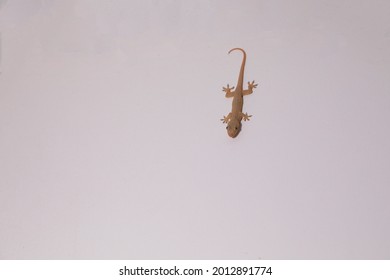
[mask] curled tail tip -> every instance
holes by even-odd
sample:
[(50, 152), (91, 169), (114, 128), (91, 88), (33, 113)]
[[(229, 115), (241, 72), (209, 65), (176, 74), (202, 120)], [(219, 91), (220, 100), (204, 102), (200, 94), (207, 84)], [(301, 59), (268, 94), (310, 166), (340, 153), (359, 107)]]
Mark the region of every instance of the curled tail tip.
[(243, 52), (245, 54), (246, 54), (244, 50), (240, 48), (235, 48), (231, 49), (228, 53), (229, 55), (232, 51), (236, 50), (239, 50)]

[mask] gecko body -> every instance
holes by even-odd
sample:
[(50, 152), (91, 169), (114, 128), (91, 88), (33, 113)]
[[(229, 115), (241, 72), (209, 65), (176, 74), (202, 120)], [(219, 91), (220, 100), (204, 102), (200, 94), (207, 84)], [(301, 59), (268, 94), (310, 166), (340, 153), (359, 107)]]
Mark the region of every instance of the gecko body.
[(229, 54), (233, 51), (237, 50), (243, 52), (243, 57), (236, 87), (229, 87), (229, 83), (227, 87), (223, 87), (223, 91), (227, 94), (224, 96), (228, 98), (233, 97), (232, 105), (232, 109), (230, 113), (222, 119), (223, 123), (227, 123), (227, 132), (230, 137), (234, 138), (240, 133), (241, 129), (241, 124), (242, 118), (245, 122), (252, 116), (242, 112), (243, 108), (243, 96), (253, 93), (253, 89), (257, 87), (254, 81), (248, 83), (248, 89), (244, 90), (243, 85), (244, 72), (246, 60), (246, 54), (244, 50), (240, 48), (233, 48), (227, 53)]

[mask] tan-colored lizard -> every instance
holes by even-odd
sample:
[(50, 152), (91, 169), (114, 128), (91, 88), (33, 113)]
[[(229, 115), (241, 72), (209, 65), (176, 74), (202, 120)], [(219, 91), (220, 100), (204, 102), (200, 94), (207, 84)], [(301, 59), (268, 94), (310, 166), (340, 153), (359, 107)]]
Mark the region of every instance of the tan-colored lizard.
[(243, 85), (244, 71), (246, 59), (246, 54), (244, 50), (240, 48), (233, 48), (227, 53), (229, 54), (235, 50), (240, 50), (243, 54), (243, 58), (239, 75), (237, 84), (235, 90), (233, 91), (234, 87), (230, 88), (228, 83), (227, 87), (223, 87), (223, 91), (226, 92), (226, 97), (228, 98), (233, 97), (232, 105), (232, 109), (230, 113), (222, 119), (223, 123), (227, 123), (227, 127), (226, 127), (228, 135), (233, 138), (237, 136), (241, 129), (241, 122), (243, 118), (245, 122), (252, 116), (245, 113), (245, 115), (242, 111), (243, 107), (243, 96), (251, 94), (257, 86), (253, 81), (248, 83), (248, 89), (244, 90)]

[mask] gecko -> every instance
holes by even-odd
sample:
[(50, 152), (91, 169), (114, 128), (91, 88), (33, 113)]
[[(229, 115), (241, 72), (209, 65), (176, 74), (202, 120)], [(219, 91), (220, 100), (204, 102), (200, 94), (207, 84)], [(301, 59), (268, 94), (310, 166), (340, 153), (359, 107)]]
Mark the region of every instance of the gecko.
[(227, 116), (223, 116), (221, 120), (223, 123), (227, 123), (226, 129), (229, 136), (234, 138), (240, 133), (241, 129), (241, 123), (242, 119), (245, 121), (249, 121), (249, 118), (253, 116), (242, 112), (243, 106), (243, 96), (253, 93), (253, 89), (257, 87), (254, 81), (248, 83), (248, 89), (244, 90), (243, 87), (244, 70), (246, 61), (246, 53), (243, 49), (239, 48), (233, 48), (227, 53), (229, 54), (233, 51), (238, 50), (243, 53), (243, 57), (236, 87), (230, 87), (227, 83), (227, 87), (223, 87), (223, 91), (226, 93), (225, 96), (227, 98), (233, 97), (232, 106), (232, 110)]

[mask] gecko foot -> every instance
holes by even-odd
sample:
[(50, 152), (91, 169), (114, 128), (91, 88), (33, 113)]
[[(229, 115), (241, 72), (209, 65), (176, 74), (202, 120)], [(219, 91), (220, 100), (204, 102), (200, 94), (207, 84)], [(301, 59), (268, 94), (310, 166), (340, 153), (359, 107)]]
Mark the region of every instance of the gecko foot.
[(223, 116), (222, 120), (221, 118), (220, 120), (224, 123), (228, 123), (229, 119), (229, 116)]
[(254, 88), (255, 88), (259, 85), (254, 83), (256, 82), (254, 81), (250, 82), (248, 82), (248, 89), (251, 90)]
[(243, 114), (242, 115), (244, 121), (249, 121), (249, 118), (253, 116), (252, 115), (248, 115), (247, 113)]
[(229, 84), (227, 84), (227, 87), (223, 87), (223, 91), (227, 93), (225, 94), (230, 94), (231, 92), (234, 88), (234, 85), (233, 87), (229, 87)]

